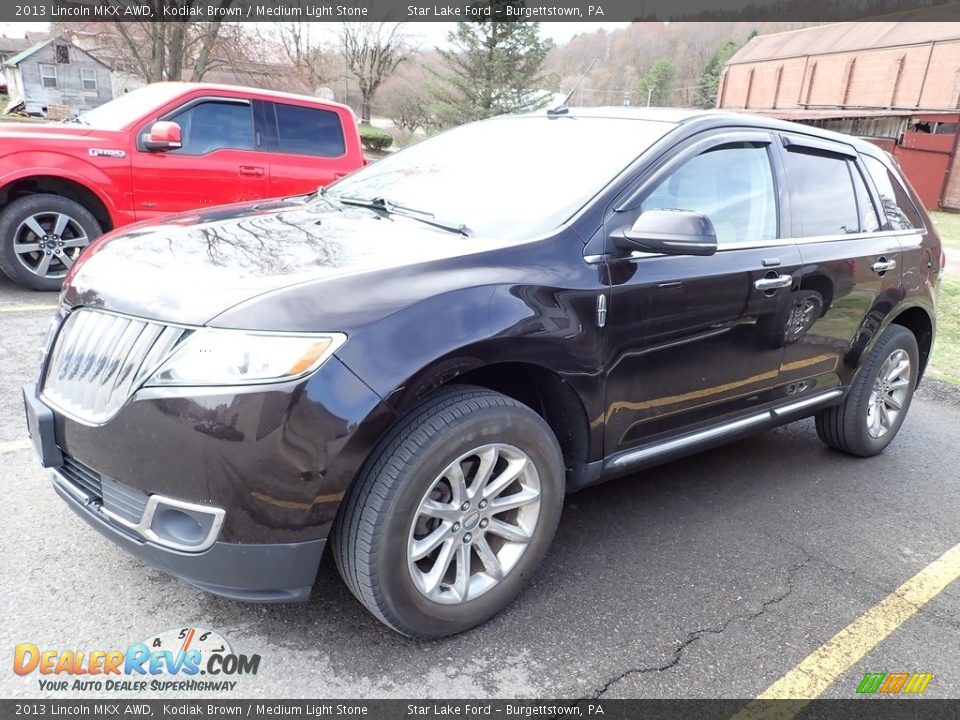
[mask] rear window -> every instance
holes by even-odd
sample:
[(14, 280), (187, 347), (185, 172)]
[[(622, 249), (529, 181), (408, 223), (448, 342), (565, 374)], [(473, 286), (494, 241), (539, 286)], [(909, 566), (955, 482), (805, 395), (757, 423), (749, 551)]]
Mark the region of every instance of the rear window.
[(339, 115), (332, 111), (287, 104), (275, 103), (275, 107), (279, 136), (280, 151), (285, 153), (327, 157), (339, 157), (346, 153), (344, 136)]
[(892, 230), (905, 230), (925, 227), (918, 211), (901, 182), (890, 171), (882, 162), (873, 157), (862, 155), (865, 166), (873, 181), (881, 200), (881, 205)]
[(860, 217), (847, 159), (843, 155), (823, 154), (805, 149), (786, 152), (787, 175), (790, 188), (794, 235), (801, 237), (825, 236), (860, 232)]

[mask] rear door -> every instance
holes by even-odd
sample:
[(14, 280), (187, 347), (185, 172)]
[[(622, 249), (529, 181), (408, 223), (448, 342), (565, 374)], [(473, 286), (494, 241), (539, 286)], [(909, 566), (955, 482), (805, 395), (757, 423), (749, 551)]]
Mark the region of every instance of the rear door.
[(137, 218), (141, 220), (168, 213), (185, 211), (201, 207), (269, 197), (269, 154), (259, 149), (259, 136), (254, 120), (251, 100), (242, 98), (209, 96), (190, 99), (182, 105), (164, 114), (158, 119), (174, 121), (181, 126), (182, 148), (160, 152), (146, 150), (143, 141), (153, 122), (148, 123), (139, 130), (132, 164), (134, 201)]
[(856, 150), (844, 143), (798, 135), (784, 135), (780, 146), (790, 194), (792, 232), (798, 244), (803, 263), (797, 306), (793, 309), (791, 340), (786, 347), (782, 379), (793, 383), (800, 394), (848, 383), (859, 362), (860, 354), (889, 312), (902, 298), (901, 279), (902, 253), (898, 235), (883, 223), (868, 176)]
[(358, 166), (359, 149), (349, 147), (345, 125), (345, 120), (354, 121), (338, 110), (281, 102), (265, 103), (269, 119), (273, 120), (274, 126), (271, 136), (270, 166), (271, 170), (270, 194), (277, 197), (309, 193), (346, 175)]

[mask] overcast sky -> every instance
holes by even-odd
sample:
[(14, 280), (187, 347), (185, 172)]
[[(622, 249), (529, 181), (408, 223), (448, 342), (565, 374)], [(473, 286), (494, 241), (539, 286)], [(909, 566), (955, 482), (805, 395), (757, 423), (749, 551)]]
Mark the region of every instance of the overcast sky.
[[(559, 44), (565, 43), (578, 33), (589, 32), (602, 28), (610, 29), (627, 25), (627, 22), (587, 23), (579, 22), (543, 22), (541, 26), (541, 35)], [(445, 44), (447, 35), (455, 26), (455, 23), (435, 22), (410, 22), (407, 29), (410, 34), (416, 36), (425, 48)], [(22, 38), (26, 30), (46, 30), (47, 23), (28, 22), (20, 23), (0, 23), (0, 34)], [(327, 35), (332, 38), (336, 35), (338, 23), (318, 23), (311, 24), (322, 35)]]

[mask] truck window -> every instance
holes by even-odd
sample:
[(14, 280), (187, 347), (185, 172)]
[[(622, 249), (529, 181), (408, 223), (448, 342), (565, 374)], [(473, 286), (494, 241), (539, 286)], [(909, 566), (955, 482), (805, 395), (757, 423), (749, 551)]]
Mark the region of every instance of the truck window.
[(201, 102), (173, 115), (169, 119), (180, 124), (182, 132), (182, 147), (173, 152), (184, 155), (201, 155), (225, 148), (247, 150), (254, 150), (254, 128), (251, 105), (247, 103), (209, 100)]
[(275, 107), (279, 138), (280, 152), (325, 157), (340, 157), (346, 152), (343, 130), (339, 115), (332, 111), (280, 103), (274, 103)]

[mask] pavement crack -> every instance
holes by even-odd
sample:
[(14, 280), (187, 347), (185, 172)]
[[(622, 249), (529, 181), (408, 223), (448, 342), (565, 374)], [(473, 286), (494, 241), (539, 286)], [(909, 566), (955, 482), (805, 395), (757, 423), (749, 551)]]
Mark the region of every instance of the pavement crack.
[(786, 589), (780, 594), (761, 603), (759, 610), (753, 613), (732, 615), (718, 627), (699, 628), (689, 632), (685, 638), (677, 644), (669, 661), (661, 664), (629, 668), (610, 679), (583, 699), (599, 699), (615, 685), (632, 676), (668, 671), (680, 663), (686, 650), (706, 635), (722, 635), (734, 622), (750, 622), (760, 617), (771, 607), (783, 602), (793, 593), (795, 575), (815, 558), (806, 553), (804, 558), (792, 566), (788, 572), (786, 580)]

